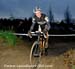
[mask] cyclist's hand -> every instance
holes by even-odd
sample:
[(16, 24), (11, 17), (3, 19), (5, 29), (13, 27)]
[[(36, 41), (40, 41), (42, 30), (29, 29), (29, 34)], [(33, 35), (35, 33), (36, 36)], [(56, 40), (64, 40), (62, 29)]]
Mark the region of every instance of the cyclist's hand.
[(43, 31), (45, 35), (47, 33), (47, 29), (45, 29)]
[(28, 31), (28, 35), (31, 39), (32, 37), (31, 31)]

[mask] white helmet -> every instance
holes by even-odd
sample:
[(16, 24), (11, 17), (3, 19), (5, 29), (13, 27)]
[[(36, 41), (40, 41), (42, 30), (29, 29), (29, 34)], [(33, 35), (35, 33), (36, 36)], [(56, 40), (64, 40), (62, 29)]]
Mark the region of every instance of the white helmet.
[(36, 8), (32, 11), (35, 13), (39, 13), (37, 12), (42, 10), (39, 8), (39, 7), (34, 7)]

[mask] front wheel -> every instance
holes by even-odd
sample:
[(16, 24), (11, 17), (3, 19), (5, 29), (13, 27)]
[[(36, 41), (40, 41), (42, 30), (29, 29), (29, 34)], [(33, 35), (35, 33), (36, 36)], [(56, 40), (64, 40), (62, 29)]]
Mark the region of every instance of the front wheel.
[(35, 41), (32, 46), (31, 48), (30, 55), (30, 63), (33, 65), (37, 65), (39, 63), (40, 59), (41, 52), (40, 54), (40, 49), (38, 41)]

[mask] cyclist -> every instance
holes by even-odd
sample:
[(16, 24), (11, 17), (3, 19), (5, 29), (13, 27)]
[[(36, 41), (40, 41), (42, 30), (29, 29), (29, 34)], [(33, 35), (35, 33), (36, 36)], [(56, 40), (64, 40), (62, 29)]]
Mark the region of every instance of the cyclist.
[(45, 48), (45, 54), (47, 55), (48, 54), (47, 49), (48, 51), (48, 32), (50, 28), (49, 20), (47, 16), (46, 15), (42, 13), (41, 9), (38, 7), (36, 7), (34, 11), (32, 12), (34, 12), (34, 16), (32, 18), (32, 24), (29, 31), (28, 32), (29, 35), (32, 39), (31, 32), (33, 29), (35, 25), (35, 23), (36, 23), (41, 26), (42, 30), (42, 33), (43, 31), (46, 36), (45, 41), (46, 39)]

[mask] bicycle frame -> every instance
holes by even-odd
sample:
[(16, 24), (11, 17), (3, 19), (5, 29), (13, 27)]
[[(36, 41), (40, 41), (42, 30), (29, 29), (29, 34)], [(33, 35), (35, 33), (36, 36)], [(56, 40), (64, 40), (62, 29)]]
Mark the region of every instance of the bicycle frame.
[(38, 37), (37, 41), (39, 45), (40, 51), (41, 53), (44, 49), (45, 41), (44, 37), (45, 39), (44, 34), (41, 29), (40, 24), (37, 32), (36, 30), (36, 32), (38, 36)]

